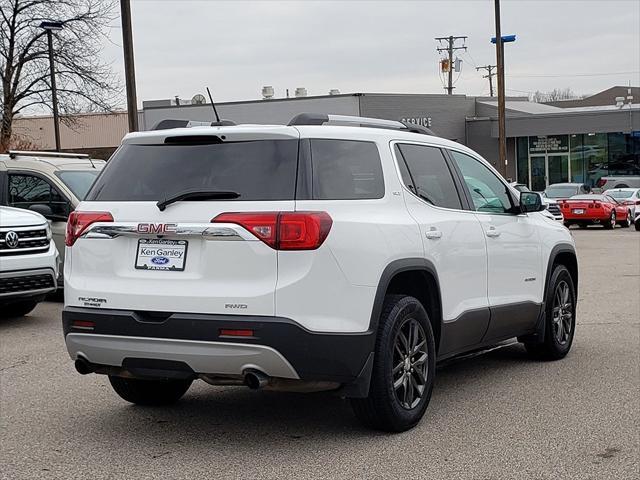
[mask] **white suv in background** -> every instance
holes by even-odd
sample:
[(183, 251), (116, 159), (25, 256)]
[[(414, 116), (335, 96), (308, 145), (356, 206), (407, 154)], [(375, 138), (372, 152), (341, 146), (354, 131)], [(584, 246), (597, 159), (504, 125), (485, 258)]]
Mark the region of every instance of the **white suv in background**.
[[(53, 239), (62, 257), (64, 257), (64, 239), (67, 219), (69, 214), (84, 197), (98, 174), (105, 164), (105, 160), (91, 159), (87, 154), (28, 151), (9, 151), (9, 154), (0, 154), (0, 205), (32, 210), (41, 214), (49, 221)], [(62, 275), (57, 284), (62, 288)]]
[(332, 390), (351, 399), (355, 413), (367, 426), (400, 432), (417, 424), (427, 407), (434, 382), (436, 362), (517, 336), (535, 358), (560, 359), (568, 353), (574, 336), (578, 269), (573, 239), (567, 229), (544, 215), (539, 194), (514, 191), (481, 156), (460, 144), (437, 137), (415, 125), (365, 118), (302, 114), (285, 126), (246, 125), (181, 128), (128, 134), (82, 203), (69, 218), (66, 243), (64, 330), (66, 346), (79, 372), (108, 374), (114, 390), (125, 400), (142, 405), (177, 402), (196, 378), (212, 384), (304, 391)]
[(34, 309), (38, 302), (42, 301), (46, 295), (56, 290), (59, 267), (59, 256), (47, 220), (38, 213), (25, 210), (0, 206), (0, 317), (17, 317), (25, 315)]

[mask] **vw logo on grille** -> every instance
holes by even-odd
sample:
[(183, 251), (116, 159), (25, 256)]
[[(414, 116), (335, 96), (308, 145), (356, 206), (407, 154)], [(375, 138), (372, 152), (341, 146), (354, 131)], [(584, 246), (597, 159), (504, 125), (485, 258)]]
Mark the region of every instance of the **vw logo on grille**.
[(5, 237), (5, 242), (7, 246), (7, 247), (12, 249), (17, 247), (19, 243), (19, 238), (17, 233), (13, 231), (8, 231)]

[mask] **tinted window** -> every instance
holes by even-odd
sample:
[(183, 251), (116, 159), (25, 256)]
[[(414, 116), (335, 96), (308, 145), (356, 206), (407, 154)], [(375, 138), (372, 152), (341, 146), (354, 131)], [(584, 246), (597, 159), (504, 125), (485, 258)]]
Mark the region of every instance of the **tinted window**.
[(55, 173), (62, 181), (73, 193), (79, 200), (83, 200), (100, 171), (98, 170), (87, 170), (85, 171), (59, 171)]
[(107, 164), (87, 196), (87, 200), (108, 201), (156, 201), (172, 195), (190, 190), (232, 191), (241, 194), (235, 201), (252, 200), (294, 200), (296, 177), (298, 140), (260, 140), (200, 145), (195, 144), (123, 145)]
[(311, 144), (311, 150), (313, 173), (313, 193), (312, 198), (329, 200), (336, 199), (375, 199), (384, 197), (384, 184), (380, 158), (377, 147), (374, 143), (369, 142), (322, 139), (312, 139)]
[(412, 191), (426, 201), (440, 207), (458, 209), (462, 208), (460, 200), (450, 171), (446, 163), (445, 157), (440, 149), (433, 147), (405, 144), (400, 144), (395, 146), (399, 164), (406, 162), (406, 170), (401, 168), (404, 184)]
[(51, 209), (53, 214), (63, 216), (68, 215), (68, 203), (52, 185), (48, 181), (36, 176), (24, 174), (9, 174), (8, 202), (10, 206), (27, 209), (35, 204), (41, 204), (48, 205)]
[(455, 151), (451, 151), (452, 156), (463, 174), (464, 179), (472, 198), (476, 211), (494, 213), (506, 213), (512, 210), (512, 201), (505, 184), (488, 168), (476, 159), (464, 154)]

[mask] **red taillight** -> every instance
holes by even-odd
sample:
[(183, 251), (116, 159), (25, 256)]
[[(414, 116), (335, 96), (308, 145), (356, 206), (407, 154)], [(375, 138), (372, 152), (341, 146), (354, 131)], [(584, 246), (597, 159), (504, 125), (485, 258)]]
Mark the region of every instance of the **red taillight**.
[(597, 182), (596, 186), (599, 188), (601, 188), (606, 184), (606, 180), (604, 178), (600, 178)]
[(602, 208), (602, 207), (601, 203), (597, 202), (594, 201), (593, 204), (593, 208)]
[(66, 246), (72, 246), (75, 242), (90, 225), (97, 222), (113, 222), (113, 218), (110, 212), (81, 212), (75, 211), (70, 214), (67, 222), (65, 240)]
[(212, 219), (212, 223), (234, 223), (242, 226), (272, 248), (279, 250), (312, 250), (320, 247), (328, 235), (332, 225), (332, 218), (325, 212), (263, 212), (259, 213), (223, 213)]
[(210, 221), (213, 223), (232, 223), (240, 225), (253, 234), (265, 243), (273, 248), (277, 248), (277, 236), (278, 212), (265, 212), (263, 213), (224, 213), (220, 214)]
[(254, 337), (254, 331), (250, 329), (219, 329), (219, 336), (242, 337)]

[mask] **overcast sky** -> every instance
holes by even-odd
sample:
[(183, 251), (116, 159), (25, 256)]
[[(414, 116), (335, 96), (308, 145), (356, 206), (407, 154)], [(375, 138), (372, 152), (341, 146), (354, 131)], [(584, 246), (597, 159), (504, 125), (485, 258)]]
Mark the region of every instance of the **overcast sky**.
[[(443, 93), (443, 85), (439, 75), (436, 37), (452, 35), (467, 36), (467, 52), (458, 51), (463, 67), (455, 85), (455, 93), (474, 95), (488, 94), (488, 83), (474, 67), (495, 63), (495, 49), (489, 40), (495, 34), (493, 0), (405, 1), (311, 1), (131, 0), (138, 95), (138, 101), (178, 96), (188, 99), (209, 85), (217, 101), (257, 99), (263, 85), (273, 85), (277, 97), (284, 97), (286, 88), (306, 87), (310, 95), (323, 95), (334, 87), (343, 92)], [(569, 87), (579, 94), (593, 93), (613, 85), (640, 84), (640, 1), (580, 0), (502, 0), (502, 34), (517, 34), (517, 42), (505, 45), (507, 95)], [(115, 21), (103, 54), (122, 73), (121, 31), (119, 21)]]

